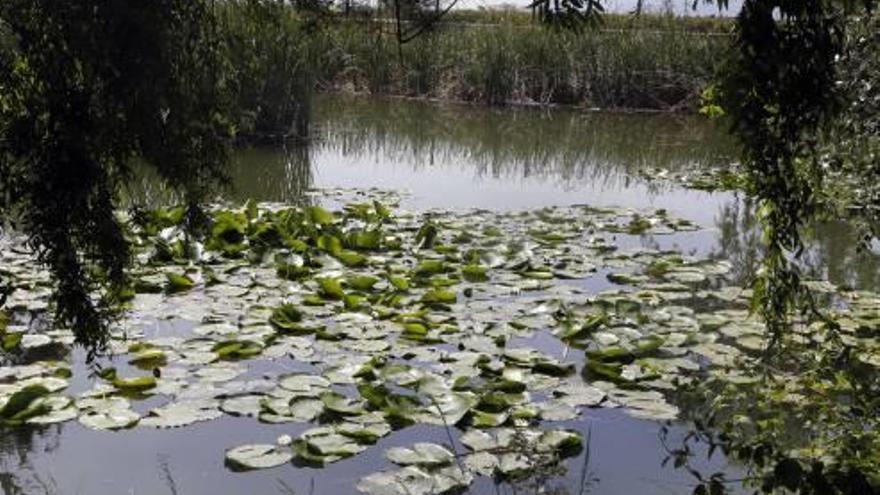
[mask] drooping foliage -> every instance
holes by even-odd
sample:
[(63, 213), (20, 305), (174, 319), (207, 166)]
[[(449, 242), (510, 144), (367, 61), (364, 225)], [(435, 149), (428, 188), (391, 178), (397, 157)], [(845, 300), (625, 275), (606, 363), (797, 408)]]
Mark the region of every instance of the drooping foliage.
[(809, 293), (801, 288), (798, 270), (789, 261), (790, 255), (799, 256), (804, 247), (801, 236), (804, 225), (820, 211), (825, 191), (823, 184), (824, 175), (819, 152), (819, 138), (822, 130), (828, 126), (840, 108), (840, 100), (834, 86), (837, 76), (835, 60), (842, 48), (846, 11), (840, 6), (827, 1), (786, 2), (755, 0), (745, 2), (736, 22), (736, 42), (738, 46), (725, 69), (721, 90), (724, 108), (731, 118), (733, 132), (742, 144), (744, 166), (751, 194), (758, 198), (767, 248), (762, 270), (756, 275), (755, 307), (769, 323), (772, 332), (778, 337), (787, 325), (787, 318), (796, 307), (809, 306)]
[[(877, 234), (877, 100), (876, 79), (879, 42), (871, 2), (745, 0), (736, 25), (736, 50), (725, 68), (719, 89), (721, 108), (729, 115), (734, 135), (740, 140), (746, 188), (759, 204), (765, 250), (762, 265), (755, 276), (752, 305), (767, 324), (774, 352), (750, 371), (750, 379), (699, 386), (707, 409), (696, 416), (698, 428), (711, 432), (708, 442), (749, 465), (751, 484), (763, 493), (850, 494), (875, 493), (879, 484), (877, 466), (878, 374), (865, 364), (869, 352), (851, 339), (853, 335), (875, 335), (877, 321), (852, 322), (817, 304), (822, 297), (803, 280), (797, 264), (807, 248), (803, 236), (817, 220), (843, 216), (863, 220), (866, 244)], [(724, 487), (716, 480), (702, 480), (694, 493), (724, 493)], [(853, 306), (860, 304), (857, 297), (837, 303)]]
[[(222, 69), (208, 2), (188, 0), (162, 0), (150, 3), (97, 0), (58, 3), (47, 0), (9, 0), (0, 4), (0, 21), (4, 32), (0, 68), (0, 216), (14, 229), (27, 235), (29, 244), (50, 269), (57, 284), (57, 316), (60, 322), (71, 324), (80, 343), (99, 349), (106, 339), (105, 317), (125, 279), (124, 269), (128, 258), (128, 246), (115, 217), (115, 197), (131, 173), (132, 159), (139, 156), (171, 184), (183, 192), (190, 207), (190, 220), (210, 188), (224, 179), (223, 168), (228, 153), (230, 130)], [(97, 303), (92, 292), (100, 286), (105, 288)]]

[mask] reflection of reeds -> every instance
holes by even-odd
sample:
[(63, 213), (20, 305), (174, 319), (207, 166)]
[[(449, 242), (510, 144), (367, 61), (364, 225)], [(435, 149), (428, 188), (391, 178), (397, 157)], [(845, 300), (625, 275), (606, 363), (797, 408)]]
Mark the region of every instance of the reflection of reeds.
[(178, 491), (177, 486), (172, 474), (169, 463), (169, 456), (166, 454), (161, 454), (157, 456), (160, 470), (170, 494), (173, 495), (178, 495)]
[(592, 428), (588, 427), (584, 441), (584, 459), (581, 467), (579, 487), (578, 495), (583, 495), (589, 491), (591, 487), (599, 481), (592, 472), (591, 465), (591, 454)]
[(59, 448), (62, 425), (50, 425), (45, 427), (5, 429), (0, 437), (0, 493), (8, 495), (51, 495), (59, 493), (59, 488), (50, 470), (46, 468), (37, 468), (31, 456), (40, 453), (52, 453)]
[[(297, 495), (295, 490), (291, 487), (290, 487), (288, 483), (280, 478), (276, 480), (279, 486), (279, 492), (285, 495)], [(310, 481), (310, 488), (307, 495), (314, 495), (315, 485), (315, 481), (313, 476)]]
[(389, 161), (409, 163), (415, 169), (439, 166), (456, 167), (476, 167), (475, 175), (509, 179), (539, 179), (556, 182), (563, 186), (585, 181), (610, 185), (612, 181), (623, 181), (648, 166), (677, 170), (701, 164), (718, 165), (728, 161), (733, 149), (723, 130), (696, 118), (616, 114), (589, 114), (559, 110), (547, 112), (533, 110), (493, 111), (463, 107), (446, 107), (413, 102), (387, 102), (361, 98), (323, 97), (317, 101), (314, 123), (323, 139), (319, 145), (346, 155), (371, 154), (380, 156)]
[(583, 459), (578, 476), (578, 482), (569, 486), (552, 482), (564, 478), (568, 471), (566, 465), (557, 453), (553, 452), (546, 453), (536, 451), (531, 443), (521, 434), (516, 434), (508, 453), (512, 453), (524, 459), (531, 468), (518, 476), (499, 480), (496, 484), (496, 493), (500, 494), (503, 486), (515, 495), (571, 495), (575, 493), (582, 495), (589, 492), (598, 481), (591, 468), (591, 428), (588, 427), (583, 440)]
[[(228, 170), (231, 185), (224, 190), (215, 191), (219, 198), (243, 203), (249, 199), (294, 204), (307, 204), (310, 200), (304, 193), (312, 187), (314, 179), (311, 163), (311, 150), (309, 146), (299, 143), (293, 143), (282, 148), (270, 147), (247, 148), (241, 149), (236, 153)], [(135, 178), (123, 192), (120, 203), (123, 208), (129, 208), (136, 205), (142, 207), (153, 208), (181, 203), (182, 198), (178, 191), (172, 189), (148, 167), (135, 167)]]

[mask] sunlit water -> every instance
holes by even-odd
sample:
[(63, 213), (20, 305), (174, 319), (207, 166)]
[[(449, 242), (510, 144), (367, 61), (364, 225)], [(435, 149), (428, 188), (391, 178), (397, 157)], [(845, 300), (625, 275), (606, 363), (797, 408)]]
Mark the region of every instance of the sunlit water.
[[(308, 148), (255, 148), (238, 152), (233, 168), (234, 190), (224, 194), (227, 199), (300, 202), (309, 188), (372, 187), (408, 190), (403, 209), (454, 208), (522, 209), (551, 205), (582, 204), (666, 210), (705, 226), (702, 231), (659, 238), (643, 236), (620, 238), (620, 243), (677, 249), (731, 260), (736, 277), (746, 282), (759, 259), (752, 206), (732, 193), (709, 194), (642, 178), (638, 171), (658, 167), (675, 171), (728, 164), (736, 153), (722, 129), (695, 117), (589, 114), (573, 111), (500, 110), (333, 97), (319, 100), (315, 107), (313, 140)], [(223, 450), (246, 443), (272, 443), (281, 434), (297, 435), (311, 424), (268, 425), (249, 418), (224, 418), (179, 429), (95, 432), (73, 422), (42, 429), (3, 430), (0, 439), (0, 492), (10, 494), (352, 494), (358, 478), (391, 466), (381, 455), (386, 448), (421, 441), (450, 442), (444, 428), (419, 426), (393, 433), (362, 454), (321, 469), (291, 466), (248, 473), (234, 473), (223, 468)], [(563, 424), (592, 435), (588, 450), (567, 463), (567, 473), (551, 482), (549, 487), (571, 495), (586, 493), (613, 495), (691, 493), (694, 480), (687, 472), (663, 465), (665, 452), (658, 436), (661, 423), (633, 419), (618, 410), (590, 409), (577, 421)], [(855, 233), (844, 224), (817, 226), (806, 263), (810, 272), (838, 283), (876, 289), (880, 284), (880, 264), (876, 255), (860, 256), (855, 252)], [(698, 449), (694, 467), (706, 473), (738, 470), (717, 454), (708, 462)], [(526, 493), (482, 479), (470, 488), (472, 494)], [(187, 323), (173, 320), (146, 330), (149, 336), (187, 331)], [(90, 384), (82, 368), (74, 378), (72, 394), (87, 389)], [(557, 357), (554, 340), (530, 342)], [(292, 360), (273, 364), (273, 372), (298, 369)], [(248, 373), (257, 377), (264, 372), (257, 362)], [(155, 194), (154, 184), (144, 184), (140, 193)], [(155, 405), (148, 402), (136, 405), (140, 411)], [(673, 429), (679, 435), (686, 431), (686, 424)]]

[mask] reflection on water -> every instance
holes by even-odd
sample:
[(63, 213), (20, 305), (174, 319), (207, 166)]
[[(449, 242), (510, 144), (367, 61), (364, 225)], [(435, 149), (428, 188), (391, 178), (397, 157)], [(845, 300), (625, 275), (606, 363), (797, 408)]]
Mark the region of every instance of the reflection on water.
[(8, 495), (51, 495), (59, 492), (51, 470), (40, 469), (33, 463), (32, 459), (50, 455), (58, 448), (60, 439), (60, 432), (64, 425), (52, 425), (41, 428), (27, 428), (5, 429), (0, 432), (0, 493)]
[[(438, 106), (419, 102), (324, 96), (315, 106), (316, 135), (308, 147), (246, 149), (236, 155), (232, 172), (233, 188), (226, 196), (239, 202), (249, 198), (270, 201), (300, 202), (303, 192), (311, 187), (379, 187), (409, 190), (414, 194), (406, 206), (447, 208), (454, 207), (521, 208), (574, 203), (666, 209), (716, 230), (712, 232), (676, 238), (674, 246), (687, 252), (704, 253), (732, 261), (737, 282), (747, 285), (760, 260), (760, 239), (754, 205), (740, 194), (711, 194), (683, 189), (666, 182), (642, 180), (639, 172), (652, 167), (680, 171), (728, 164), (736, 154), (733, 144), (722, 128), (698, 117), (659, 115), (600, 114), (568, 110), (494, 110), (465, 106)], [(843, 222), (829, 222), (817, 226), (810, 234), (811, 246), (804, 258), (806, 274), (859, 288), (880, 288), (880, 254), (857, 254), (857, 231)], [(645, 238), (644, 247), (669, 248)]]
[(296, 203), (302, 201), (305, 192), (313, 186), (313, 172), (311, 160), (312, 149), (308, 146), (291, 145), (280, 149), (252, 148), (241, 150), (235, 155), (231, 169), (232, 187), (226, 196), (234, 200), (241, 201), (253, 198), (265, 201)]
[(679, 169), (697, 164), (721, 164), (727, 160), (731, 144), (722, 129), (692, 117), (586, 113), (569, 110), (493, 110), (460, 106), (446, 107), (414, 102), (393, 102), (369, 100), (328, 99), (320, 107), (316, 124), (327, 147), (344, 155), (370, 156), (392, 162), (407, 161), (416, 172), (444, 166), (469, 170), (476, 180), (490, 178), (512, 181), (544, 179), (569, 190), (586, 181), (614, 186), (625, 185), (636, 172), (650, 166)]
[[(381, 453), (394, 446), (410, 446), (416, 442), (450, 443), (448, 433), (441, 427), (416, 426), (397, 431), (359, 456), (320, 468), (285, 466), (275, 469), (238, 473), (224, 469), (222, 452), (233, 446), (254, 442), (271, 443), (281, 434), (296, 436), (311, 425), (303, 424), (272, 425), (245, 419), (225, 417), (215, 421), (169, 430), (138, 429), (115, 432), (91, 431), (75, 422), (39, 429), (2, 430), (0, 437), (0, 493), (7, 495), (116, 495), (120, 494), (187, 495), (239, 493), (317, 495), (357, 495), (356, 484), (361, 477), (390, 467)], [(478, 478), (468, 492), (475, 494), (520, 495), (543, 493), (550, 495), (655, 495), (692, 493), (694, 480), (689, 473), (662, 465), (666, 455), (660, 446), (661, 424), (650, 421), (636, 420), (617, 410), (589, 409), (582, 420), (562, 423), (558, 426), (589, 432), (590, 440), (580, 454), (568, 460), (565, 466), (535, 470), (527, 478), (507, 479)], [(710, 463), (705, 448), (696, 447), (691, 468), (706, 473), (729, 470), (730, 466), (717, 454)], [(672, 427), (670, 442), (680, 441), (689, 433), (685, 428)], [(459, 454), (468, 451), (456, 438), (450, 447)]]
[[(664, 248), (669, 241), (686, 252), (697, 252), (731, 260), (737, 279), (746, 283), (761, 259), (754, 204), (737, 194), (710, 194), (639, 179), (638, 172), (648, 166), (679, 170), (727, 163), (732, 155), (731, 145), (721, 130), (700, 119), (661, 116), (586, 114), (573, 111), (493, 111), (468, 107), (435, 107), (419, 103), (327, 98), (315, 105), (317, 135), (308, 147), (258, 148), (238, 152), (231, 173), (233, 189), (224, 193), (226, 199), (300, 202), (312, 187), (381, 187), (412, 190), (405, 207), (472, 207), (517, 208), (576, 203), (669, 209), (671, 213), (698, 221), (710, 230), (661, 238), (635, 239), (643, 245)], [(341, 461), (322, 470), (289, 467), (249, 473), (233, 473), (223, 468), (222, 451), (246, 443), (273, 443), (280, 434), (298, 436), (308, 424), (267, 425), (240, 418), (225, 417), (215, 421), (174, 430), (137, 430), (114, 433), (91, 431), (74, 422), (57, 427), (0, 431), (0, 491), (5, 494), (78, 493), (146, 493), (157, 494), (242, 493), (353, 494), (358, 478), (389, 467), (380, 454), (388, 448), (422, 441), (446, 443), (450, 436), (440, 427), (415, 427), (398, 431), (355, 459)], [(631, 418), (617, 410), (588, 410), (581, 421), (559, 425), (591, 433), (589, 446), (563, 470), (537, 482), (555, 495), (592, 493), (611, 495), (691, 493), (694, 479), (687, 473), (662, 466), (665, 455), (659, 440), (661, 424)], [(856, 233), (840, 222), (816, 226), (805, 262), (809, 272), (858, 287), (880, 287), (880, 256), (861, 257), (855, 252)], [(470, 489), (475, 494), (535, 493), (535, 478), (513, 483), (482, 479)], [(147, 176), (128, 195), (136, 201), (158, 203), (174, 197)], [(697, 450), (693, 468), (710, 472), (729, 469), (724, 459), (705, 460), (706, 449)], [(684, 436), (687, 430), (672, 428), (674, 434)], [(455, 440), (453, 447), (461, 451), (465, 448)]]
[[(806, 248), (799, 263), (806, 278), (828, 280), (838, 285), (857, 289), (874, 290), (880, 289), (880, 250), (875, 249), (870, 252), (860, 252), (857, 247), (859, 243), (859, 231), (845, 222), (828, 220), (814, 225), (806, 234)], [(739, 285), (748, 285), (759, 267), (763, 253), (761, 246), (761, 236), (754, 201), (737, 194), (734, 199), (721, 207), (716, 216), (715, 225), (718, 231), (717, 247), (712, 254), (716, 258), (729, 260), (733, 264), (732, 277)]]

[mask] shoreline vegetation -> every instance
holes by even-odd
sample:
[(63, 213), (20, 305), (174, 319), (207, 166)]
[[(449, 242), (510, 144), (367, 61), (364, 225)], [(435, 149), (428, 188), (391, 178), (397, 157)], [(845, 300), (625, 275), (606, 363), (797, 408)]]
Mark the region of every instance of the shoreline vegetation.
[[(351, 94), (497, 106), (573, 107), (588, 110), (639, 112), (697, 112), (703, 92), (712, 81), (718, 64), (730, 49), (732, 19), (698, 18), (656, 14), (628, 15), (606, 14), (600, 26), (573, 30), (556, 29), (541, 24), (526, 11), (504, 10), (453, 10), (409, 43), (398, 44), (392, 20), (372, 11), (334, 14), (332, 22), (316, 21), (315, 14), (280, 6), (268, 23), (264, 12), (249, 12), (247, 2), (232, 2), (218, 6), (218, 26), (227, 42), (231, 69), (243, 92), (240, 108), (253, 109), (241, 118), (243, 135), (263, 135), (278, 122), (307, 122), (312, 92)], [(306, 126), (295, 124), (292, 134), (307, 135)]]
[(550, 29), (537, 24), (526, 24), (520, 19), (497, 21), (489, 16), (482, 23), (447, 20), (434, 30), (399, 48), (382, 25), (345, 22), (330, 27), (317, 38), (319, 61), (314, 77), (319, 90), (501, 105), (553, 106), (558, 105), (607, 110), (692, 111), (697, 109), (701, 93), (710, 82), (729, 39), (721, 31), (705, 31), (704, 25), (681, 18), (652, 19), (627, 25), (625, 19), (608, 20), (605, 27), (574, 32)]

